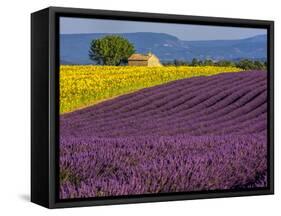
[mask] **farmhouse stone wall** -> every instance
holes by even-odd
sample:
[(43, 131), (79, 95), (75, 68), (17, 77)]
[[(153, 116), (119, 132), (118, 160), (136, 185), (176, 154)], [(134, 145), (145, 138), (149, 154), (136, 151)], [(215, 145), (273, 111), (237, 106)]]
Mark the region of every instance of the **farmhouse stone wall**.
[(135, 60), (129, 60), (128, 63), (129, 66), (148, 66), (148, 61), (144, 60), (143, 61)]
[(133, 54), (128, 60), (128, 65), (131, 66), (146, 66), (150, 67), (157, 66), (162, 66), (161, 62), (160, 61), (156, 56), (150, 53), (148, 55), (138, 54)]
[(162, 66), (162, 65), (159, 60), (155, 55), (153, 55), (148, 59), (148, 63), (147, 66)]

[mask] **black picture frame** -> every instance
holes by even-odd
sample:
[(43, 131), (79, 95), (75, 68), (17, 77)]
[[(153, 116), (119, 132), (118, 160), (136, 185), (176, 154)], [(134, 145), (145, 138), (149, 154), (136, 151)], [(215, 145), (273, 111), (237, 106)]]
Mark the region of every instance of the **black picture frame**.
[[(76, 207), (80, 206), (103, 205), (133, 203), (199, 199), (227, 197), (274, 194), (274, 83), (274, 21), (238, 19), (195, 16), (162, 14), (118, 11), (83, 9), (55, 7), (50, 7), (31, 14), (31, 201), (48, 208)], [(58, 123), (59, 117), (59, 37), (59, 29), (58, 20), (60, 16), (110, 19), (140, 21), (147, 21), (173, 23), (180, 23), (205, 25), (262, 28), (266, 28), (268, 33), (267, 35), (268, 89), (268, 188), (237, 191), (226, 190), (199, 192), (193, 192), (128, 196), (63, 200), (58, 200), (58, 165), (59, 151), (58, 147), (59, 131)]]

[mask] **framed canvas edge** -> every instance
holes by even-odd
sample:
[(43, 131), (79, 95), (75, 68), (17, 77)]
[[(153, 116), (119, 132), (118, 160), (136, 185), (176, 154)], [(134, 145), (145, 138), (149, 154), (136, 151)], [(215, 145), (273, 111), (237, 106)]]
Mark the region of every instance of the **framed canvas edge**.
[[(49, 165), (49, 204), (48, 208), (56, 208), (73, 207), (92, 206), (122, 204), (143, 203), (152, 202), (175, 201), (201, 199), (235, 197), (265, 195), (270, 195), (274, 194), (274, 108), (274, 21), (264, 20), (255, 20), (231, 18), (211, 17), (180, 15), (133, 12), (89, 9), (54, 7), (49, 7), (49, 53), (49, 91)], [(91, 199), (79, 201), (58, 201), (56, 197), (56, 165), (55, 160), (58, 155), (56, 150), (57, 140), (56, 132), (55, 128), (57, 128), (56, 121), (56, 112), (58, 108), (55, 98), (58, 90), (55, 83), (57, 78), (58, 64), (56, 60), (58, 54), (58, 45), (56, 39), (56, 34), (57, 28), (56, 17), (62, 14), (70, 14), (74, 16), (84, 15), (89, 16), (111, 17), (116, 20), (121, 17), (130, 20), (145, 20), (165, 22), (183, 22), (208, 23), (211, 25), (219, 24), (226, 25), (248, 26), (265, 27), (268, 29), (268, 56), (269, 64), (268, 68), (269, 76), (268, 82), (269, 96), (268, 102), (269, 110), (269, 138), (269, 152), (270, 156), (269, 165), (269, 187), (265, 189), (259, 189), (251, 191), (240, 191), (190, 194), (162, 195), (154, 195), (147, 197), (140, 196), (136, 197), (108, 198), (97, 200), (91, 200)]]

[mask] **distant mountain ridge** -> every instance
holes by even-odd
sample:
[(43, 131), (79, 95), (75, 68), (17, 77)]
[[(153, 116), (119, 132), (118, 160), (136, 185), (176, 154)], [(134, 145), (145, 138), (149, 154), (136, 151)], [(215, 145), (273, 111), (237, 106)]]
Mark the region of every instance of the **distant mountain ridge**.
[[(202, 59), (223, 60), (238, 60), (244, 58), (265, 60), (267, 51), (267, 39), (266, 35), (259, 35), (245, 39), (229, 40), (218, 40), (196, 41), (187, 41), (181, 40), (174, 36), (163, 33), (141, 32), (137, 32), (135, 33), (129, 33), (115, 34), (126, 38), (133, 43), (138, 53), (144, 53), (151, 52), (158, 56), (161, 61), (186, 60), (190, 61), (194, 58)], [(100, 38), (111, 34), (105, 33), (91, 33), (87, 34), (60, 34), (60, 60), (61, 64), (93, 64), (88, 55), (90, 43), (93, 39)]]

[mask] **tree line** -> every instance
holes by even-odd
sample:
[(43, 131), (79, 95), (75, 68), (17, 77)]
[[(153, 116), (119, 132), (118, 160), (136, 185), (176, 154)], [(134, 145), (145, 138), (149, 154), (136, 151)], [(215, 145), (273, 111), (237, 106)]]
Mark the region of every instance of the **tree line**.
[[(115, 66), (127, 64), (128, 59), (134, 52), (135, 54), (135, 49), (134, 45), (125, 38), (117, 35), (109, 35), (102, 38), (93, 40), (91, 41), (89, 53), (89, 58), (99, 65), (115, 65)], [(176, 60), (168, 62), (162, 62), (163, 65), (168, 66), (211, 66), (238, 67), (245, 70), (267, 70), (267, 62), (265, 61), (252, 60), (248, 59), (243, 59), (239, 61), (222, 60), (218, 61), (214, 61), (209, 59), (205, 60), (201, 60), (194, 57), (191, 62), (183, 60)]]
[(168, 66), (213, 66), (232, 67), (238, 67), (245, 70), (266, 70), (267, 68), (267, 61), (263, 61), (247, 59), (242, 59), (238, 61), (223, 60), (215, 61), (209, 59), (205, 60), (201, 60), (196, 58), (193, 58), (192, 61), (178, 60), (177, 59), (173, 61), (167, 62), (163, 62), (163, 65)]

